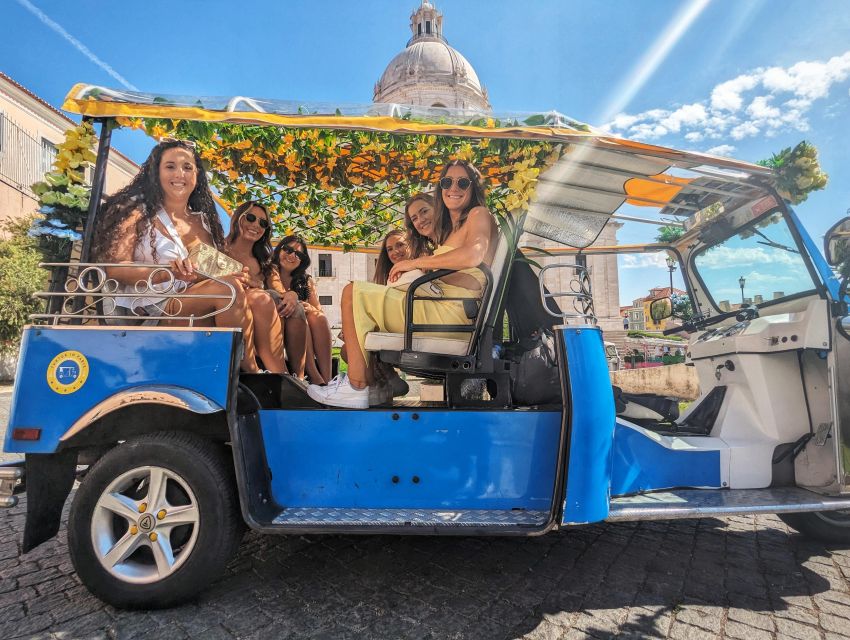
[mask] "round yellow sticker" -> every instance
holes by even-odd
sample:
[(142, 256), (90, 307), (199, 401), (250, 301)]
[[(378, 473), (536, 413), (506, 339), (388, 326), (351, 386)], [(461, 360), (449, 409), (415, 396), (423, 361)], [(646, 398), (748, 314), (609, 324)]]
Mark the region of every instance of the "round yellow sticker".
[(82, 387), (87, 379), (89, 371), (88, 361), (84, 355), (77, 351), (69, 350), (58, 354), (50, 363), (47, 370), (47, 383), (53, 391), (60, 394), (67, 394), (74, 393)]

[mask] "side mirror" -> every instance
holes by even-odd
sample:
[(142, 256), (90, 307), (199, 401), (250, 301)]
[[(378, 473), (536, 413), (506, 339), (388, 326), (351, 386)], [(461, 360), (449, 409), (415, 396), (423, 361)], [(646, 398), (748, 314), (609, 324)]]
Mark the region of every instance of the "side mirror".
[(672, 300), (669, 298), (661, 298), (653, 301), (650, 305), (650, 316), (655, 323), (657, 323), (672, 316)]
[(838, 266), (850, 257), (850, 217), (845, 217), (830, 228), (825, 236), (824, 243), (824, 254), (829, 265), (834, 266)]

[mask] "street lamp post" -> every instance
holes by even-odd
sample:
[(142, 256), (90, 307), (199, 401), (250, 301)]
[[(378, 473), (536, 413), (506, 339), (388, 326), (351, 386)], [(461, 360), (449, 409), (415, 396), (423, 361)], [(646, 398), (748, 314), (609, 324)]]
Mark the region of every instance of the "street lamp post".
[(668, 268), (670, 281), (670, 295), (672, 299), (673, 293), (673, 272), (677, 269), (676, 260), (671, 256), (666, 257), (666, 263)]
[(741, 276), (738, 281), (741, 291), (741, 299), (742, 301), (741, 306), (743, 307), (745, 303), (744, 291), (746, 280), (743, 276)]

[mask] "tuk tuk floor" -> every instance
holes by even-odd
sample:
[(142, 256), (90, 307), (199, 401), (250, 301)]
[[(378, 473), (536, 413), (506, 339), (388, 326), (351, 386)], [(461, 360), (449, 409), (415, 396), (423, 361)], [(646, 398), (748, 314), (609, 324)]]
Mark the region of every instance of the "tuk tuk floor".
[[(252, 638), (426, 638), (443, 639), (660, 637), (681, 640), (695, 638), (850, 638), (850, 548), (816, 543), (792, 532), (776, 516), (766, 515), (681, 520), (609, 523), (567, 529), (537, 538), (513, 538), (358, 536), (268, 536), (249, 532), (225, 574), (189, 604), (165, 611), (119, 611), (95, 599), (78, 581), (68, 557), (65, 527), (71, 495), (58, 536), (26, 555), (19, 551), (26, 512), (26, 495), (14, 509), (0, 511), (0, 638)], [(9, 409), (0, 405), (0, 429), (5, 429)]]

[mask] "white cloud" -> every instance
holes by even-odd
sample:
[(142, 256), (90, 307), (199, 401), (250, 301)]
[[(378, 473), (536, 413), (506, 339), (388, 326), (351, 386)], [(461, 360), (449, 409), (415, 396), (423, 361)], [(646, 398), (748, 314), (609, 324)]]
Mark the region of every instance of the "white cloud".
[(620, 268), (625, 269), (637, 269), (651, 267), (658, 267), (667, 270), (666, 259), (666, 253), (660, 252), (642, 254), (625, 254), (620, 257)]
[(696, 143), (708, 140), (738, 140), (759, 135), (773, 136), (783, 131), (794, 130), (805, 132), (810, 128), (806, 117), (815, 102), (828, 97), (834, 86), (850, 79), (850, 51), (825, 61), (800, 61), (786, 68), (778, 67), (758, 68), (716, 85), (707, 99), (669, 109), (653, 109), (637, 114), (619, 113), (605, 128), (615, 134), (638, 139), (654, 140), (672, 134), (682, 135), (688, 142)]
[(698, 268), (703, 270), (710, 269), (756, 267), (772, 264), (778, 264), (797, 267), (802, 265), (800, 257), (780, 250), (770, 250), (760, 247), (738, 247), (716, 246), (698, 257), (696, 261)]
[(719, 156), (729, 156), (736, 150), (735, 146), (727, 144), (721, 144), (706, 150), (706, 153)]
[(740, 109), (743, 103), (742, 93), (753, 89), (758, 85), (759, 81), (758, 74), (753, 75), (741, 75), (732, 80), (721, 83), (714, 88), (711, 95), (711, 107), (716, 110), (736, 111)]

